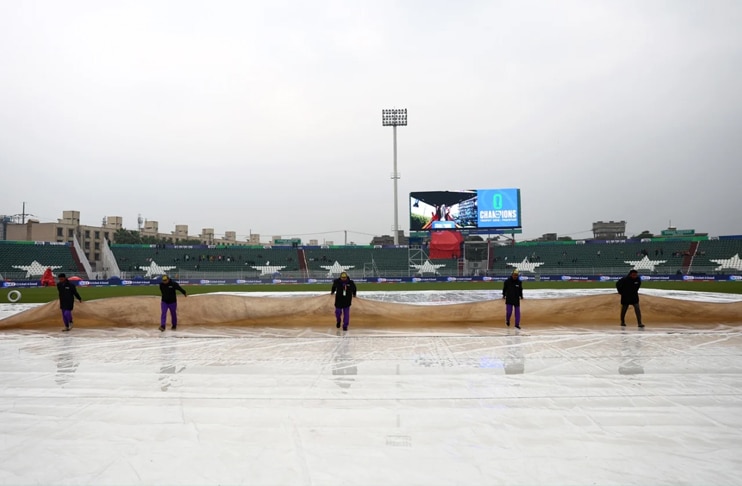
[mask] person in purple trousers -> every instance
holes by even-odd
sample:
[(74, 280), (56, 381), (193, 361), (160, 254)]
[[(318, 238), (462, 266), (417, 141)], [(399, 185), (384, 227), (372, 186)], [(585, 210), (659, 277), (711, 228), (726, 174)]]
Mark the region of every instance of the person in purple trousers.
[(350, 319), (350, 310), (352, 299), (356, 294), (357, 291), (355, 283), (348, 276), (347, 272), (341, 272), (340, 277), (334, 280), (331, 290), (331, 295), (335, 294), (335, 307), (336, 327), (340, 329), (342, 315), (342, 320), (343, 330), (347, 332)]
[(519, 272), (516, 268), (510, 277), (504, 281), (502, 294), (506, 304), (506, 325), (510, 327), (510, 320), (514, 309), (515, 312), (515, 328), (520, 329), (520, 320), (521, 316), (520, 309), (520, 300), (523, 299), (523, 294), (522, 283), (519, 277)]
[(180, 292), (187, 298), (187, 293), (178, 283), (171, 279), (167, 275), (163, 275), (160, 285), (160, 291), (162, 295), (161, 304), (161, 316), (160, 331), (165, 331), (167, 316), (167, 312), (170, 311), (172, 325), (171, 329), (176, 331), (177, 325), (177, 300), (176, 291)]
[(75, 285), (67, 279), (65, 273), (60, 273), (58, 276), (57, 290), (58, 290), (60, 306), (62, 313), (63, 322), (65, 327), (64, 331), (69, 331), (73, 326), (73, 318), (72, 313), (74, 305), (74, 301), (76, 298), (79, 302), (83, 302), (79, 294)]

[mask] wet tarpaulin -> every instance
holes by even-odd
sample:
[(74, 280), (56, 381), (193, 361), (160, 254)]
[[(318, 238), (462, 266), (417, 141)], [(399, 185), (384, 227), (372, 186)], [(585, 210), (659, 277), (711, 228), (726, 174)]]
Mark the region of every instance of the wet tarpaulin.
[[(742, 328), (738, 325), (659, 325), (648, 319), (646, 330), (591, 324), (602, 304), (593, 297), (610, 297), (614, 317), (618, 316), (616, 294), (525, 290), (523, 331), (505, 328), (498, 290), (447, 292), (365, 292), (379, 303), (396, 302), (416, 305), (387, 307), (402, 311), (409, 326), (390, 321), (385, 306), (359, 306), (347, 333), (336, 329), (330, 293), (315, 296), (331, 303), (310, 320), (292, 322), (288, 314), (280, 326), (240, 327), (199, 324), (226, 302), (183, 298), (184, 320), (198, 319), (178, 330), (161, 333), (151, 312), (140, 314), (138, 325), (86, 327), (84, 320), (69, 334), (56, 329), (6, 330), (0, 333), (1, 484), (318, 484), (329, 485), (540, 484), (738, 484), (740, 471), (739, 449), (742, 444)], [(651, 299), (641, 293), (648, 318), (660, 304), (663, 316), (676, 307), (686, 315), (705, 316), (717, 309), (704, 304), (739, 306), (729, 297), (691, 299), (688, 293)], [(488, 326), (460, 325), (466, 303), (475, 303), (495, 300)], [(528, 328), (542, 304), (581, 321)], [(311, 302), (280, 292), (270, 298), (296, 313)], [(425, 326), (425, 318), (457, 307), (448, 328)], [(0, 317), (35, 308), (44, 306), (1, 304)], [(274, 312), (252, 293), (242, 297), (245, 306)], [(376, 314), (377, 325), (370, 329), (359, 316)]]

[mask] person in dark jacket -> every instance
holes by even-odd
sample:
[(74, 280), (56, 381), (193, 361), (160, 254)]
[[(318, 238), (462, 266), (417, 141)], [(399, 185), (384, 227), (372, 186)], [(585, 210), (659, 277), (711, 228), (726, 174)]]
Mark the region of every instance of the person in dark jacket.
[(626, 276), (618, 280), (616, 284), (617, 291), (621, 296), (621, 312), (620, 316), (621, 326), (626, 326), (625, 321), (625, 316), (630, 305), (634, 307), (639, 329), (644, 327), (642, 320), (638, 294), (641, 283), (637, 270), (633, 269)]
[(347, 331), (350, 319), (350, 309), (353, 297), (356, 296), (357, 289), (355, 283), (348, 276), (347, 272), (342, 272), (339, 278), (334, 280), (331, 290), (331, 295), (335, 294), (335, 307), (336, 327), (340, 329), (342, 315), (343, 330)]
[(65, 327), (64, 331), (69, 331), (73, 326), (73, 318), (72, 313), (74, 305), (74, 301), (76, 298), (79, 302), (83, 302), (79, 294), (75, 285), (67, 279), (65, 273), (60, 273), (58, 276), (57, 290), (58, 290), (60, 306), (62, 313), (63, 322)]
[(520, 320), (521, 316), (520, 309), (520, 300), (523, 299), (523, 295), (522, 282), (519, 277), (519, 272), (516, 268), (510, 277), (504, 281), (502, 294), (506, 304), (506, 325), (510, 327), (510, 320), (514, 309), (515, 311), (515, 328), (520, 329)]
[(171, 279), (167, 275), (163, 275), (160, 285), (159, 285), (162, 296), (161, 303), (161, 318), (160, 331), (164, 331), (166, 327), (167, 313), (169, 309), (170, 312), (172, 325), (171, 329), (176, 331), (177, 325), (177, 300), (176, 291), (180, 292), (187, 298), (187, 293), (178, 283)]

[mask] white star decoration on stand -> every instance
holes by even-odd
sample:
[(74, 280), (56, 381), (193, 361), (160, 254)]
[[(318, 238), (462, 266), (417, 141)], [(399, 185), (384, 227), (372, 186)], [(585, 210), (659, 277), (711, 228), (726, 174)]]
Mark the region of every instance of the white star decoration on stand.
[(177, 267), (173, 266), (160, 266), (153, 260), (149, 266), (142, 266), (136, 267), (142, 270), (146, 271), (145, 277), (149, 277), (158, 276), (166, 274), (170, 270), (171, 270)]
[(633, 269), (639, 270), (643, 270), (654, 271), (655, 267), (666, 262), (668, 260), (650, 260), (648, 256), (645, 255), (644, 258), (638, 261), (624, 261), (624, 263), (631, 265)]
[(529, 272), (533, 273), (537, 267), (545, 264), (545, 262), (529, 262), (527, 257), (525, 257), (522, 262), (514, 263), (509, 263), (506, 265), (512, 266), (520, 272)]
[(334, 275), (338, 275), (343, 272), (355, 267), (354, 265), (346, 266), (342, 265), (336, 260), (332, 266), (319, 266), (322, 268), (328, 270), (327, 276), (330, 277)]
[(738, 253), (732, 257), (727, 259), (709, 259), (709, 261), (717, 263), (721, 266), (715, 268), (715, 272), (726, 268), (729, 269), (739, 270), (742, 271), (742, 258), (741, 260)]
[(433, 264), (427, 259), (424, 264), (420, 265), (409, 265), (418, 270), (416, 274), (422, 275), (428, 273), (438, 274), (437, 270), (442, 267), (445, 267), (445, 264)]
[(273, 275), (281, 270), (286, 267), (284, 266), (270, 265), (270, 261), (266, 261), (266, 265), (258, 266), (251, 266), (251, 268), (261, 271), (260, 276), (267, 275)]
[(35, 260), (29, 265), (14, 265), (11, 267), (26, 271), (26, 278), (33, 276), (42, 276), (47, 268), (51, 268), (53, 272), (56, 269), (62, 268), (62, 266), (43, 265)]

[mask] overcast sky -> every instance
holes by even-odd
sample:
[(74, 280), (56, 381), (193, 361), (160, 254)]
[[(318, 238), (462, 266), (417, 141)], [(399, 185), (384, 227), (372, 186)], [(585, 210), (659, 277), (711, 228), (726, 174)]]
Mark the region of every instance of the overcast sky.
[(394, 222), (392, 129), (381, 125), (382, 108), (408, 108), (410, 125), (398, 129), (399, 227), (409, 231), (409, 192), (514, 187), (522, 189), (523, 239), (551, 232), (582, 239), (591, 236), (592, 221), (626, 220), (628, 235), (674, 227), (720, 234), (742, 234), (742, 1), (382, 1), (143, 1), (109, 2), (1, 0), (0, 7), (0, 214), (30, 213), (42, 221), (56, 221), (66, 209), (80, 210), (83, 224), (98, 225), (105, 216), (123, 216), (125, 228), (137, 229), (137, 217), (158, 221), (161, 233), (173, 231), (175, 224), (187, 224), (192, 236), (211, 226), (218, 235), (233, 229), (241, 240), (251, 233), (331, 240), (367, 244), (373, 235), (391, 234)]

